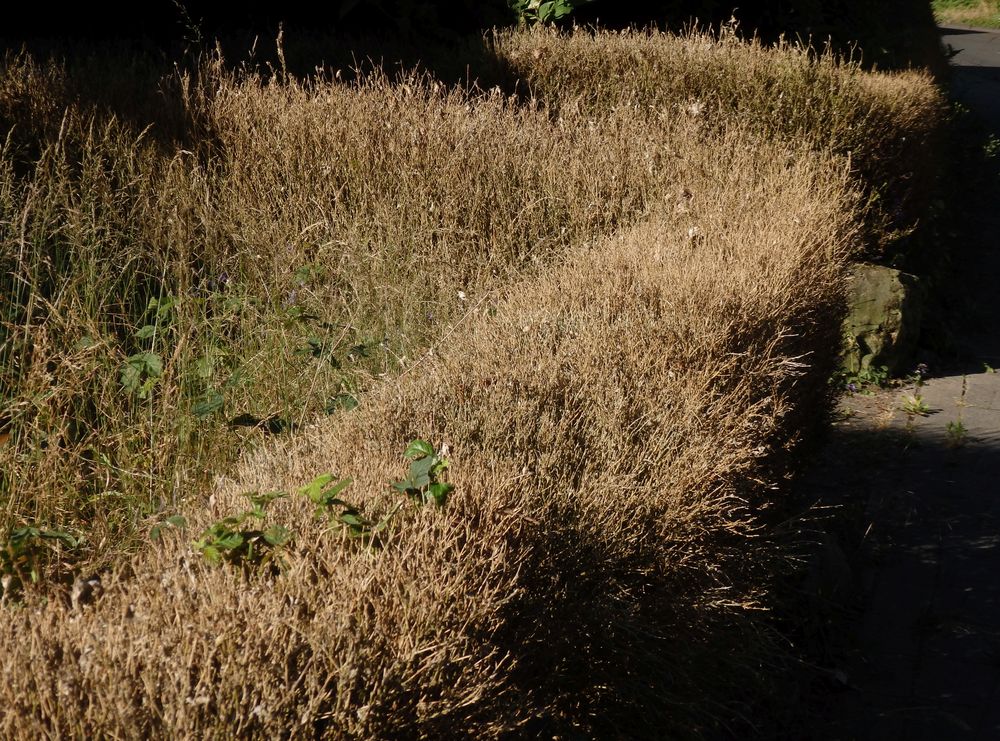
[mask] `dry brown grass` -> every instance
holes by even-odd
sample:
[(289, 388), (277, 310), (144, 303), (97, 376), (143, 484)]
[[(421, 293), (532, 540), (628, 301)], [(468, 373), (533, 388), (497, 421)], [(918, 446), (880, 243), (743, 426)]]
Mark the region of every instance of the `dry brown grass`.
[(936, 19), (942, 24), (960, 24), (972, 26), (1000, 27), (1000, 4), (995, 0), (934, 0), (933, 5)]
[[(844, 262), (860, 241), (858, 175), (844, 156), (858, 126), (879, 140), (864, 157), (885, 170), (937, 99), (919, 76), (873, 77), (784, 49), (768, 53), (727, 39), (529, 34), (497, 42), (543, 100), (506, 97), (498, 91), (457, 92), (422, 78), (299, 81), (225, 72), (217, 65), (172, 80), (171, 131), (184, 131), (184, 145), (71, 101), (30, 115), (41, 89), (65, 96), (58, 71), (19, 57), (0, 76), (0, 115), (19, 126), (0, 159), (3, 408), (12, 432), (0, 452), (4, 522), (71, 523), (91, 534), (92, 559), (81, 576), (101, 568), (102, 593), (85, 605), (57, 582), (4, 599), (0, 737), (116, 736), (403, 738), (550, 736), (697, 737), (711, 735), (766, 703), (778, 650), (764, 617), (775, 558), (760, 516), (771, 507), (788, 450), (823, 417), (840, 339)], [(270, 517), (296, 533), (280, 575), (210, 567), (190, 545), (201, 529), (244, 506), (247, 491), (295, 490), (327, 470), (355, 479), (344, 496), (375, 517), (396, 505), (406, 443), (418, 435), (450, 450), (453, 496), (445, 507), (403, 508), (377, 550), (312, 520), (312, 507), (296, 495), (274, 503)], [(139, 350), (162, 356), (163, 370), (145, 398), (122, 390), (121, 363)], [(263, 444), (224, 423), (241, 412), (298, 423), (298, 431)], [(175, 507), (184, 509), (189, 529), (126, 554), (149, 524)], [(177, 298), (150, 338), (136, 338), (149, 299)], [(325, 400), (347, 390), (361, 397), (358, 410), (324, 415)], [(199, 420), (191, 408), (213, 390), (224, 394), (225, 409)], [(604, 71), (596, 61), (624, 56), (630, 64)], [(662, 70), (684, 70), (690, 89)]]
[[(326, 469), (355, 477), (349, 496), (374, 513), (393, 503), (386, 484), (401, 472), (400, 450), (416, 434), (450, 447), (455, 495), (443, 511), (425, 507), (398, 520), (382, 550), (366, 549), (312, 523), (303, 502), (284, 502), (273, 515), (298, 532), (287, 573), (273, 579), (208, 567), (192, 555), (184, 537), (147, 551), (105, 577), (106, 593), (96, 604), (75, 609), (57, 598), (13, 612), (5, 623), (0, 730), (7, 737), (116, 735), (397, 737), (497, 737), (509, 734), (699, 735), (751, 697), (768, 645), (753, 616), (761, 601), (759, 573), (770, 556), (752, 534), (769, 461), (795, 434), (786, 421), (822, 405), (842, 308), (841, 269), (854, 229), (845, 182), (831, 162), (778, 146), (750, 147), (745, 137), (735, 136), (710, 148), (688, 148), (671, 197), (664, 195), (648, 221), (589, 247), (574, 248), (552, 269), (519, 281), (499, 301), (484, 301), (438, 349), (398, 380), (378, 384), (356, 412), (313, 426), (278, 446), (252, 454), (216, 493), (209, 510), (190, 512), (194, 529), (236, 508), (244, 490), (294, 489)], [(673, 145), (694, 144), (702, 134), (694, 126), (674, 128)]]
[[(24, 519), (85, 530), (97, 551), (117, 550), (142, 516), (203, 492), (207, 474), (222, 470), (257, 432), (228, 428), (224, 421), (245, 413), (291, 426), (325, 410), (331, 397), (361, 389), (370, 377), (395, 372), (449, 326), (479, 294), (574, 244), (584, 243), (642, 216), (674, 183), (662, 127), (651, 129), (624, 112), (591, 125), (581, 114), (554, 122), (543, 108), (522, 106), (496, 92), (473, 97), (413, 76), (397, 86), (376, 75), (356, 84), (280, 82), (204, 69), (200, 80), (182, 79), (192, 129), (203, 134), (197, 152), (165, 148), (116, 119), (71, 105), (62, 112), (33, 110), (58, 89), (59, 68), (40, 68), (22, 57), (8, 61), (5, 109), (15, 127), (35, 125), (34, 135), (8, 150), (0, 174), (0, 263), (4, 287), (0, 415), (11, 442), (0, 449), (5, 526)], [(120, 375), (127, 358), (145, 350), (160, 356), (164, 370), (146, 398), (122, 389)], [(192, 408), (214, 391), (223, 395), (225, 407), (204, 420)], [(148, 301), (174, 298), (173, 313), (154, 323)], [(157, 335), (142, 341), (134, 333), (152, 321)]]
[(764, 137), (804, 143), (849, 158), (855, 179), (869, 201), (861, 215), (866, 224), (869, 257), (898, 259), (896, 242), (925, 218), (938, 172), (945, 99), (928, 73), (917, 71), (889, 74), (864, 72), (857, 62), (789, 43), (773, 46), (744, 42), (724, 30), (720, 36), (697, 32), (679, 36), (666, 33), (637, 31), (595, 34), (581, 30), (566, 35), (540, 28), (530, 32), (502, 32), (493, 39), (494, 52), (515, 78), (524, 82), (533, 95), (560, 109), (579, 104), (592, 111), (635, 105), (701, 118), (707, 126), (725, 127), (735, 120)]

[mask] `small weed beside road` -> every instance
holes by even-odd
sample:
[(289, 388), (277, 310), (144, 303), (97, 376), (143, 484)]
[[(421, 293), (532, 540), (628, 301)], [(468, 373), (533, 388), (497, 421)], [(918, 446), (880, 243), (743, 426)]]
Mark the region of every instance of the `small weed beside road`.
[(953, 447), (957, 447), (965, 444), (968, 440), (968, 432), (961, 420), (957, 420), (948, 423), (946, 428), (947, 430), (947, 440), (949, 445)]
[(932, 411), (918, 392), (913, 394), (907, 394), (903, 396), (901, 409), (908, 414), (925, 417), (930, 415)]

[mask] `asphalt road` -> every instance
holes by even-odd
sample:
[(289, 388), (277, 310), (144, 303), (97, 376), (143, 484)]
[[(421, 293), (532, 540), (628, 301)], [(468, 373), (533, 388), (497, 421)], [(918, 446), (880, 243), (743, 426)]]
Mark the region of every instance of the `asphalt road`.
[(954, 54), (951, 60), (952, 68), (952, 87), (955, 95), (986, 120), (994, 131), (1000, 133), (1000, 32), (956, 26), (942, 28), (942, 41)]
[[(962, 204), (967, 243), (955, 245), (951, 281), (963, 300), (955, 305), (963, 319), (954, 326), (956, 349), (962, 357), (955, 368), (932, 368), (933, 377), (921, 386), (887, 390), (870, 397), (857, 396), (844, 400), (844, 419), (836, 423), (820, 466), (809, 476), (818, 501), (835, 506), (863, 506), (860, 544), (852, 534), (843, 541), (854, 558), (856, 581), (863, 593), (853, 621), (835, 636), (848, 647), (829, 670), (841, 685), (828, 693), (825, 721), (799, 737), (841, 741), (994, 741), (1000, 738), (1000, 442), (1000, 371), (1000, 284), (1000, 194), (984, 193), (981, 201)], [(1000, 32), (952, 27), (942, 29), (942, 41), (952, 48), (951, 92), (1000, 137)], [(924, 414), (907, 411), (917, 393), (925, 406)]]

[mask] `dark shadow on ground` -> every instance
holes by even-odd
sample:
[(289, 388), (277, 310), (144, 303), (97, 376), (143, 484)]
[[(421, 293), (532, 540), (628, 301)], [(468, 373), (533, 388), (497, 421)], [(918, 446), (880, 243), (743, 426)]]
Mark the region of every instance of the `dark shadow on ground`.
[[(803, 522), (803, 532), (812, 534), (814, 546), (797, 586), (797, 608), (782, 616), (791, 641), (804, 655), (803, 726), (777, 735), (782, 738), (852, 739), (1000, 738), (1000, 499), (1000, 427), (995, 435), (952, 434), (943, 419), (909, 418), (901, 413), (882, 429), (849, 418), (835, 425), (817, 463), (794, 487), (813, 506)], [(1000, 410), (987, 413), (1000, 423)]]
[(958, 36), (962, 35), (987, 33), (988, 31), (981, 29), (961, 27), (944, 26), (937, 29), (940, 36)]

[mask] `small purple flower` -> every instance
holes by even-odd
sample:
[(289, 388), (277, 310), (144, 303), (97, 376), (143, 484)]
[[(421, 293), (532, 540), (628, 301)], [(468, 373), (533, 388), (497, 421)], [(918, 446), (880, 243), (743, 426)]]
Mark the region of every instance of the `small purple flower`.
[(923, 363), (919, 363), (916, 368), (916, 374), (922, 378), (927, 375), (929, 370), (927, 364)]
[(850, 392), (855, 393), (858, 391), (858, 386), (854, 383), (850, 383), (846, 386)]
[(217, 283), (219, 287), (223, 289), (227, 286), (230, 281), (230, 277), (228, 273), (224, 271), (218, 276)]

